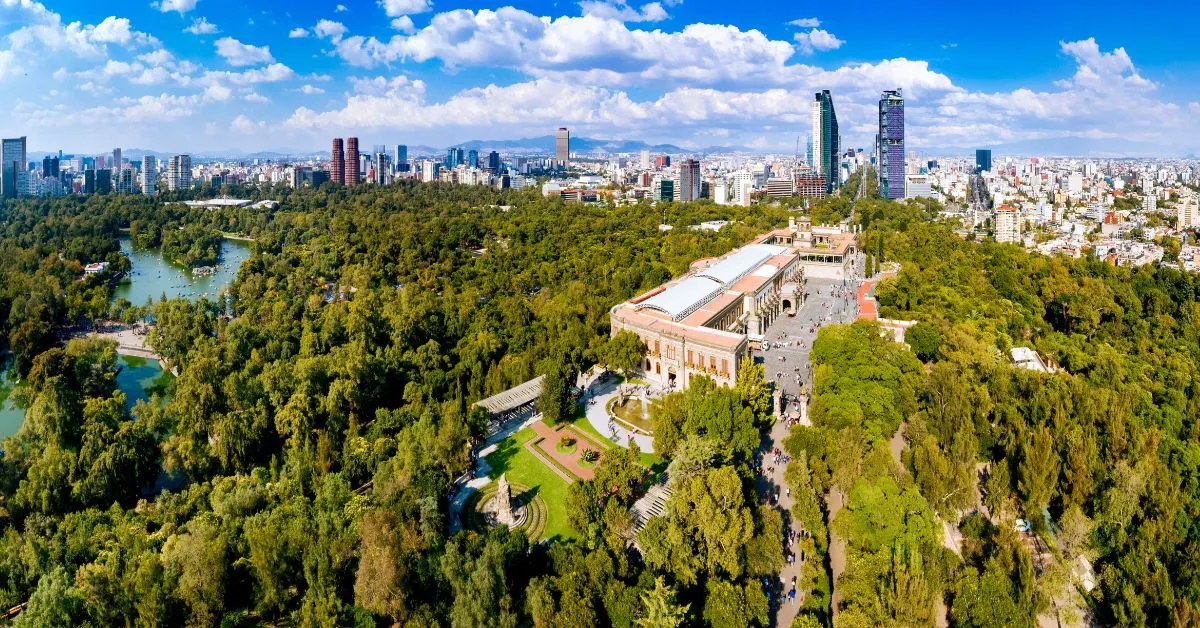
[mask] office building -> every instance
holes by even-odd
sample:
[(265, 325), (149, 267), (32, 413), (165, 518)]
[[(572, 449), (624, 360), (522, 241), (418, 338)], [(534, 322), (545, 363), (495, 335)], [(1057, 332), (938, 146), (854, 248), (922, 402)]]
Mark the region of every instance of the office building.
[(905, 198), (935, 197), (932, 189), (931, 178), (930, 174), (909, 174), (905, 176)]
[(115, 172), (115, 189), (118, 194), (132, 194), (135, 190), (135, 174), (133, 168), (122, 168)]
[(345, 158), (342, 138), (333, 138), (330, 162), (330, 168), (331, 180), (335, 183), (341, 185), (345, 185)]
[(671, 163), (671, 158), (667, 155), (661, 155), (655, 157), (655, 168), (658, 169), (670, 167)]
[(643, 149), (640, 154), (640, 168), (643, 170), (648, 170), (651, 166), (650, 154), (648, 150)]
[(388, 156), (385, 152), (380, 151), (376, 153), (375, 158), (374, 183), (381, 185), (388, 183), (388, 178), (387, 176), (389, 171)]
[(1012, 207), (1007, 205), (1002, 205), (995, 210), (995, 240), (999, 243), (1019, 243), (1021, 240), (1021, 219), (1018, 211)]
[(698, 200), (702, 197), (701, 192), (700, 163), (697, 159), (686, 159), (680, 165), (679, 174), (680, 187), (678, 191), (678, 200), (684, 202)]
[(0, 195), (4, 198), (14, 198), (24, 194), (26, 186), (22, 185), (26, 170), (27, 152), (26, 136), (22, 136), (18, 138), (5, 138), (0, 145), (0, 156), (2, 160), (0, 172)]
[(675, 182), (670, 179), (658, 178), (653, 185), (652, 196), (654, 200), (665, 201), (674, 200), (675, 196)]
[(360, 184), (361, 179), (361, 167), (357, 137), (348, 137), (346, 140), (346, 153), (344, 167), (345, 184), (349, 186)]
[(318, 188), (331, 180), (331, 173), (327, 170), (313, 170), (311, 173), (311, 184), (314, 188)]
[(478, 151), (474, 149), (470, 149), (467, 154), (467, 166), (474, 168), (479, 168), (479, 160)]
[(565, 127), (559, 127), (555, 136), (555, 156), (557, 165), (564, 168), (569, 167), (570, 144), (569, 135), (569, 130)]
[(975, 172), (978, 173), (992, 170), (992, 153), (990, 149), (978, 149), (976, 152), (976, 157)]
[(814, 101), (812, 105), (812, 127), (814, 159), (817, 173), (823, 176), (826, 184), (826, 193), (830, 194), (840, 186), (840, 164), (841, 158), (839, 129), (832, 96), (829, 90), (823, 90), (814, 95)]
[(122, 168), (122, 164), (123, 160), (122, 155), (122, 149), (118, 147), (113, 149), (113, 162), (111, 167), (114, 172), (119, 172)]
[(168, 163), (167, 174), (168, 189), (171, 191), (178, 191), (191, 189), (192, 185), (192, 176), (191, 159), (189, 154), (171, 155)]
[(439, 174), (439, 164), (432, 160), (425, 160), (422, 165), (422, 175), (421, 180), (424, 182), (432, 182), (436, 180)]
[(826, 188), (824, 178), (811, 169), (802, 169), (795, 176), (795, 191), (798, 196), (805, 198), (823, 199), (826, 195)]
[(792, 197), (796, 189), (794, 187), (795, 183), (793, 178), (778, 177), (780, 178), (771, 178), (767, 180), (765, 188), (766, 195), (773, 198)]
[(157, 161), (155, 156), (147, 154), (142, 158), (141, 181), (141, 187), (143, 195), (154, 195), (156, 190), (157, 176)]
[(501, 161), (499, 153), (495, 151), (491, 151), (488, 155), (487, 162), (487, 170), (492, 174), (497, 175), (501, 174)]
[(905, 149), (904, 104), (901, 89), (884, 91), (878, 103), (878, 134), (877, 138), (878, 160), (878, 187), (880, 195), (884, 198), (896, 200), (905, 198)]
[(813, 139), (813, 135), (808, 135), (806, 142), (806, 159), (805, 163), (811, 167), (815, 167), (813, 161), (814, 157), (813, 148), (814, 150)]
[(83, 174), (83, 182), (81, 188), (81, 192), (86, 195), (89, 195), (95, 193), (95, 169), (86, 169)]
[(58, 157), (52, 156), (48, 156), (43, 159), (42, 166), (42, 178), (58, 178), (60, 171), (60, 162)]
[(408, 150), (406, 145), (397, 145), (395, 151), (395, 159), (394, 164), (396, 172), (408, 172), (409, 168), (408, 161)]
[(99, 194), (108, 194), (113, 191), (112, 180), (112, 170), (108, 168), (104, 168), (95, 170), (95, 192)]

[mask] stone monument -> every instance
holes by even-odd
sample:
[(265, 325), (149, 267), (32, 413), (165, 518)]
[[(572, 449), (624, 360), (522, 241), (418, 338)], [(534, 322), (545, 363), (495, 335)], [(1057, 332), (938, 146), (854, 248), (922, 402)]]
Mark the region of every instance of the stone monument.
[(495, 515), (497, 523), (508, 526), (512, 526), (514, 522), (514, 516), (511, 503), (511, 489), (505, 474), (502, 474), (498, 481), (498, 489), (495, 498)]

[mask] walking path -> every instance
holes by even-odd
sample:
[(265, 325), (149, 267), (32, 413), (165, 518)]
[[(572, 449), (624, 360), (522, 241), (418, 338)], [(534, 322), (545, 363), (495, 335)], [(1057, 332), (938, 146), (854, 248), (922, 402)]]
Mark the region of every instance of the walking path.
[[(763, 472), (756, 480), (760, 494), (769, 500), (770, 496), (778, 496), (773, 508), (779, 511), (784, 523), (785, 560), (777, 582), (771, 583), (768, 588), (773, 603), (776, 607), (774, 627), (783, 628), (790, 627), (803, 600), (805, 592), (798, 589), (793, 600), (786, 599), (793, 582), (801, 583), (802, 559), (795, 555), (796, 544), (790, 540), (793, 529), (798, 536), (802, 532), (798, 525), (793, 525), (791, 511), (794, 501), (785, 479), (785, 473), (788, 463), (782, 461), (777, 464), (773, 462), (773, 452), (777, 448), (784, 453), (783, 444), (790, 432), (789, 422), (781, 418), (772, 425), (767, 442), (760, 453)], [(788, 556), (796, 557), (789, 563)]]
[[(543, 439), (540, 444), (535, 444), (536, 439), (527, 443), (527, 449), (533, 451), (537, 449), (580, 479), (589, 480), (594, 479), (594, 468), (581, 466), (580, 461), (583, 451), (594, 443), (579, 431), (569, 426), (556, 429), (539, 420), (531, 425), (534, 432)], [(561, 452), (557, 448), (557, 443), (564, 435), (576, 439), (575, 449), (570, 453)], [(544, 464), (558, 472), (570, 483), (576, 479), (567, 477), (551, 461), (543, 460)]]
[(486, 458), (497, 449), (498, 444), (524, 428), (536, 422), (540, 422), (541, 417), (540, 413), (533, 413), (523, 421), (513, 421), (485, 439), (478, 447), (478, 451), (474, 454), (475, 464), (474, 470), (455, 481), (455, 489), (450, 499), (448, 507), (449, 532), (452, 536), (462, 528), (461, 509), (471, 495), (492, 481), (489, 475), (491, 468)]
[(633, 432), (622, 427), (615, 422), (611, 421), (607, 409), (607, 405), (610, 400), (617, 397), (619, 393), (616, 381), (612, 377), (594, 381), (589, 386), (585, 394), (586, 416), (590, 424), (600, 435), (609, 434), (611, 442), (627, 448), (630, 440), (637, 443), (642, 453), (654, 453), (652, 436)]

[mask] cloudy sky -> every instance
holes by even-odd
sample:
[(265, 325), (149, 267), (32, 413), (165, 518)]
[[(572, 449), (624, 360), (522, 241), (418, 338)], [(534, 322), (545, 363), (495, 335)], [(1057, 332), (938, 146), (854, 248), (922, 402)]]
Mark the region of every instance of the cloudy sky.
[(127, 2), (0, 0), (0, 84), (3, 136), (28, 135), (30, 150), (105, 151), (117, 146), (193, 152), (324, 149), (330, 136), (356, 134), (364, 145), (401, 143), (443, 146), (472, 139), (505, 139), (545, 135), (564, 124), (577, 136), (668, 142), (687, 147), (725, 145), (788, 149), (807, 133), (809, 104), (816, 89), (831, 89), (847, 144), (868, 147), (875, 133), (875, 103), (881, 90), (900, 87), (906, 95), (910, 149), (931, 152), (980, 146), (1034, 147), (1050, 151), (1087, 147), (1103, 152), (1180, 154), (1200, 150), (1200, 53), (1193, 42), (1199, 3), (1170, 0), (1154, 4), (1153, 16), (1126, 3), (1071, 0), (1035, 5), (955, 3), (742, 3), (671, 0), (625, 4), (615, 0), (532, 2), (514, 6), (446, 0), (313, 1), (133, 0)]

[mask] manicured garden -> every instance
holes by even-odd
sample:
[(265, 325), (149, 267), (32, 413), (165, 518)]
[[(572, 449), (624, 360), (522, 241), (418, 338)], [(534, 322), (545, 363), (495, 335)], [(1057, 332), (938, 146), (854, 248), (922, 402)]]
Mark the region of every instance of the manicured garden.
[(486, 457), (491, 470), (488, 475), (494, 480), (504, 473), (512, 484), (527, 487), (546, 504), (546, 519), (540, 538), (551, 539), (563, 539), (576, 537), (567, 522), (566, 507), (568, 484), (551, 469), (525, 449), (523, 445), (537, 437), (531, 428), (526, 428), (499, 444), (498, 449)]

